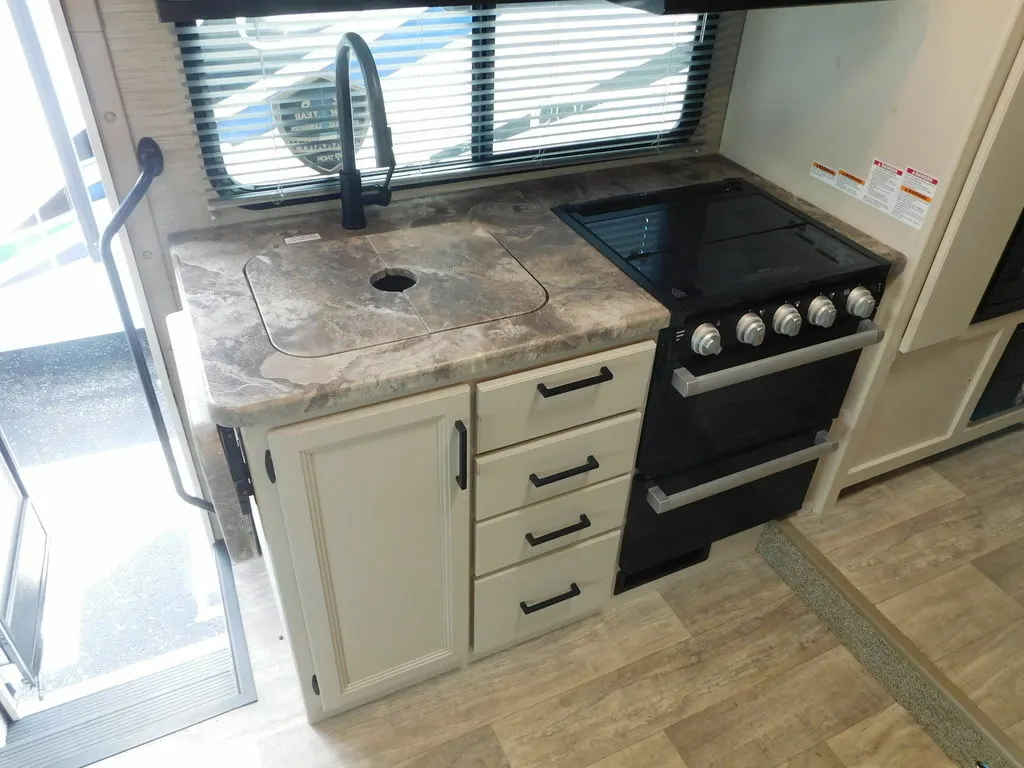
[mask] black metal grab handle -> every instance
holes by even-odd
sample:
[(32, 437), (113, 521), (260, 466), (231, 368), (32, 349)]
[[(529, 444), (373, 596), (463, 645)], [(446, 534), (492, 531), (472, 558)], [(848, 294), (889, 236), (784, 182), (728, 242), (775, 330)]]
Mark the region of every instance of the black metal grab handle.
[(614, 376), (610, 369), (606, 366), (602, 366), (598, 375), (570, 383), (549, 388), (544, 384), (540, 382), (537, 386), (538, 392), (545, 398), (552, 397), (607, 382), (613, 380)]
[(167, 429), (142, 346), (137, 334), (126, 295), (111, 250), (112, 240), (147, 192), (154, 178), (162, 173), (164, 165), (162, 151), (152, 138), (142, 138), (138, 143), (137, 156), (140, 169), (140, 176), (124, 198), (100, 237), (100, 253), (120, 317), (134, 363), (140, 379), (150, 413), (177, 495), (186, 503), (212, 513), (215, 509), (209, 501), (191, 495), (185, 491), (176, 463)]
[(461, 420), (457, 420), (454, 425), (459, 437), (459, 471), (455, 479), (458, 486), (461, 490), (467, 490), (468, 474), (468, 431), (465, 425)]
[(585, 473), (599, 468), (600, 464), (593, 455), (589, 455), (585, 463), (577, 467), (559, 472), (545, 477), (540, 477), (534, 473), (530, 473), (529, 478), (530, 482), (537, 488), (541, 487)]
[(581, 514), (579, 521), (566, 527), (538, 537), (529, 532), (525, 534), (525, 540), (532, 546), (537, 546), (565, 536), (591, 527), (592, 523), (586, 514)]
[(581, 595), (581, 590), (576, 582), (571, 582), (570, 589), (566, 592), (544, 600), (538, 603), (529, 606), (525, 601), (520, 601), (520, 608), (524, 615), (528, 615)]

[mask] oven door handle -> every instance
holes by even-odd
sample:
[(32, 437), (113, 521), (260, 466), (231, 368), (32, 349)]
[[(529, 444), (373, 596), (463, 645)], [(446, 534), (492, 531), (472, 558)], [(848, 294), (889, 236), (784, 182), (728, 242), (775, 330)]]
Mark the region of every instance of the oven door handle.
[(680, 367), (673, 371), (672, 386), (682, 397), (690, 397), (779, 372), (870, 346), (880, 342), (884, 336), (884, 330), (870, 320), (864, 320), (858, 326), (858, 331), (851, 335), (744, 364), (695, 377), (686, 367)]
[(818, 433), (813, 446), (705, 483), (668, 495), (657, 485), (651, 486), (647, 493), (647, 501), (656, 514), (662, 514), (767, 477), (815, 460), (837, 450), (838, 443), (830, 440), (828, 434), (822, 431)]

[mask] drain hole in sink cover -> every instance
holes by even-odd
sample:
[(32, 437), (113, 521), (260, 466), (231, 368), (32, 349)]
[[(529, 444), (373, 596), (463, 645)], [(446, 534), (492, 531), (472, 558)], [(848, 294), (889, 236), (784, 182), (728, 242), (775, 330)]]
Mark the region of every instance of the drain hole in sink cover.
[(386, 269), (374, 274), (370, 280), (371, 285), (378, 290), (388, 292), (402, 292), (416, 284), (417, 280), (413, 273), (407, 270), (401, 269)]

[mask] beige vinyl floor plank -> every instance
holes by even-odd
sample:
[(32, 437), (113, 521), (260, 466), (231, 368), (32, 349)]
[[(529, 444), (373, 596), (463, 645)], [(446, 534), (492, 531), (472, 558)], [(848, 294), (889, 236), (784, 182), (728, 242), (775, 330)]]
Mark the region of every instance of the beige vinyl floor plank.
[(971, 494), (998, 485), (1017, 480), (1024, 474), (1024, 430), (1016, 427), (990, 437), (944, 453), (929, 461), (928, 465), (966, 494)]
[(1020, 621), (1001, 630), (992, 633), (952, 653), (937, 660), (937, 664), (964, 693), (1001, 727), (1007, 728), (1024, 719), (1024, 621)]
[(1024, 483), (1019, 482), (986, 490), (967, 498), (955, 501), (879, 531), (829, 553), (828, 558), (867, 598), (876, 604), (937, 577), (1024, 536)]
[(929, 466), (918, 464), (856, 488), (841, 496), (834, 508), (822, 514), (811, 510), (805, 510), (790, 518), (800, 531), (822, 552), (828, 552), (963, 497), (964, 493)]
[(956, 768), (956, 763), (949, 759), (901, 706), (894, 703), (889, 707), (829, 739), (827, 743), (846, 768)]
[(837, 646), (838, 641), (795, 596), (780, 603), (749, 613), (732, 622), (713, 629), (493, 723), (495, 731), (513, 768), (584, 768), (684, 718)]
[(687, 768), (680, 755), (664, 732), (658, 732), (591, 765), (590, 768)]
[(973, 565), (990, 579), (1000, 588), (1024, 606), (1024, 547), (1019, 540), (1008, 544), (973, 561)]
[(400, 764), (399, 768), (509, 768), (509, 764), (493, 731), (488, 725), (458, 737), (421, 755)]
[(782, 601), (792, 594), (789, 588), (758, 554), (752, 553), (702, 572), (694, 578), (663, 588), (662, 593), (666, 601), (686, 627), (693, 634), (699, 634), (768, 604)]
[[(319, 724), (314, 748), (325, 765), (343, 765), (347, 768), (395, 765), (488, 723), (584, 683), (688, 638), (689, 634), (659, 594), (653, 590), (633, 600), (611, 605), (605, 612), (443, 676), (402, 691)], [(310, 741), (307, 724), (301, 723), (261, 740), (261, 748), (271, 764), (289, 751), (294, 754)]]
[(685, 719), (665, 731), (690, 768), (772, 768), (889, 706), (893, 701), (882, 687), (845, 648), (840, 646)]
[(825, 743), (819, 743), (810, 749), (781, 764), (775, 768), (846, 768), (839, 759)]
[(971, 564), (966, 564), (879, 604), (878, 609), (916, 644), (928, 659), (935, 660), (1024, 618), (1024, 607), (1007, 594)]

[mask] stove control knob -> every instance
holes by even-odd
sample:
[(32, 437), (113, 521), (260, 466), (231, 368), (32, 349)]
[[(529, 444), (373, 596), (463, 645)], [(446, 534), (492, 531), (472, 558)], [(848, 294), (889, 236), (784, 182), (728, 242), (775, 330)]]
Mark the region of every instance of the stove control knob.
[(851, 315), (856, 317), (865, 319), (871, 317), (875, 309), (876, 303), (874, 298), (870, 291), (863, 287), (858, 286), (850, 291), (846, 305), (847, 312)]
[(834, 323), (837, 318), (837, 312), (831, 300), (824, 296), (818, 296), (809, 303), (808, 307), (807, 316), (808, 320), (812, 325), (824, 328), (830, 328)]
[(799, 311), (792, 304), (784, 304), (777, 309), (773, 317), (773, 328), (776, 333), (786, 336), (792, 337), (799, 334), (802, 324), (802, 318)]
[(736, 332), (737, 338), (741, 343), (756, 347), (763, 342), (766, 330), (764, 323), (761, 318), (756, 314), (751, 312), (746, 314), (741, 317), (737, 325)]
[(718, 329), (710, 323), (703, 323), (694, 330), (691, 340), (691, 349), (697, 354), (703, 356), (711, 356), (718, 355), (722, 350), (720, 333)]

